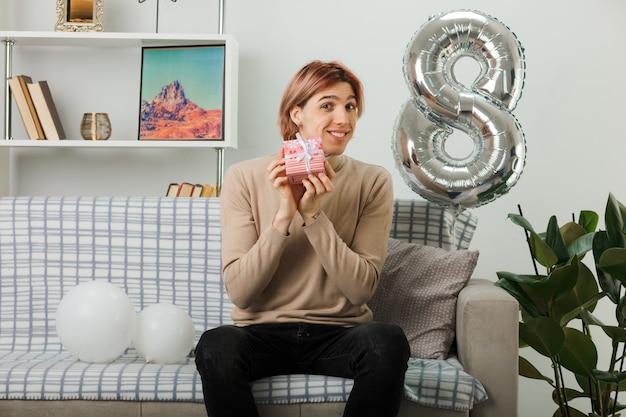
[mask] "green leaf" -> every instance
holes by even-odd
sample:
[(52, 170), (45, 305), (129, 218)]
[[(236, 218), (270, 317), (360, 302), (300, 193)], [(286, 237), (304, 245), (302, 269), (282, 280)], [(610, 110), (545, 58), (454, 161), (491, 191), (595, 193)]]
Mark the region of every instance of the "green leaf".
[(598, 286), (596, 280), (591, 271), (587, 266), (576, 258), (574, 261), (578, 263), (578, 275), (575, 286), (571, 291), (554, 302), (551, 313), (552, 317), (559, 320), (562, 326), (563, 326), (572, 319), (578, 316), (580, 308), (583, 307), (591, 311), (595, 308), (596, 302), (604, 296), (604, 293), (599, 292)]
[(545, 243), (551, 247), (553, 251), (556, 255), (558, 260), (556, 263), (560, 264), (569, 261), (569, 253), (564, 239), (561, 233), (561, 229), (558, 224), (556, 216), (552, 215), (549, 220), (545, 239)]
[[(599, 382), (593, 380), (589, 377), (576, 374), (574, 376), (581, 389), (583, 390), (585, 396), (589, 398), (595, 398), (596, 386)], [(606, 388), (606, 384), (601, 384), (604, 385)]]
[(593, 375), (597, 380), (602, 381), (608, 383), (617, 384), (622, 381), (626, 380), (626, 372), (622, 372), (616, 373), (597, 370), (593, 370)]
[(576, 285), (579, 273), (578, 272), (578, 262), (577, 261), (563, 265), (553, 270), (545, 279), (537, 281), (531, 285), (532, 290), (541, 297), (551, 302), (569, 293)]
[(564, 346), (565, 336), (564, 331), (558, 323), (552, 319), (547, 317), (535, 317), (528, 321), (519, 323), (519, 337), (527, 343), (531, 347), (539, 353), (553, 359), (557, 356)]
[(612, 278), (619, 280), (622, 284), (626, 285), (626, 248), (607, 248), (600, 256), (598, 266), (605, 272), (611, 275)]
[(584, 228), (578, 224), (573, 222), (568, 222), (560, 228), (560, 233), (566, 246), (570, 246), (575, 240), (587, 234)]
[(598, 282), (601, 288), (604, 290), (611, 301), (616, 304), (619, 302), (621, 285), (619, 280), (615, 279), (607, 272), (606, 272), (599, 267), (600, 259), (604, 251), (612, 247), (606, 231), (595, 232), (593, 240), (593, 252)]
[(597, 318), (588, 310), (585, 308), (581, 308), (580, 313), (581, 319), (588, 325), (604, 326), (604, 323), (603, 323)]
[(593, 241), (595, 233), (587, 233), (581, 236), (568, 245), (568, 250), (570, 257), (576, 256), (583, 259), (586, 254), (593, 249)]
[[(589, 396), (584, 392), (577, 391), (573, 389), (567, 388), (562, 388), (563, 391), (568, 401), (575, 400), (573, 399), (580, 398), (589, 398)], [(553, 398), (556, 403), (556, 390), (554, 390), (553, 393)]]
[(564, 262), (568, 260), (569, 256), (564, 242), (558, 227), (555, 216), (551, 216), (548, 226), (548, 230), (545, 235), (545, 240), (538, 234), (535, 231), (531, 224), (522, 216), (517, 214), (509, 213), (508, 218), (515, 224), (522, 227), (529, 232), (529, 239), (533, 257), (540, 264), (548, 269), (559, 262)]
[(603, 330), (612, 341), (614, 343), (626, 342), (626, 329), (620, 327), (614, 326), (600, 326)]
[(575, 329), (565, 327), (563, 331), (565, 337), (565, 341), (559, 355), (560, 363), (567, 369), (577, 374), (588, 376), (592, 376), (592, 372), (597, 366), (598, 355), (596, 347), (590, 337)]
[(599, 221), (599, 216), (596, 212), (584, 210), (579, 213), (579, 218), (578, 223), (587, 233), (591, 233), (596, 231), (597, 225)]
[[(596, 399), (596, 389), (599, 389), (603, 393), (615, 391), (615, 384), (612, 384), (597, 380), (591, 377), (583, 376), (575, 374), (575, 378), (581, 388), (584, 392), (586, 397)], [(626, 381), (621, 381), (618, 386), (619, 391), (626, 391)], [(592, 387), (588, 386), (591, 382)], [(616, 407), (620, 407), (619, 403)]]
[(578, 410), (568, 406), (566, 406), (567, 409), (566, 414), (562, 413), (560, 408), (557, 409), (553, 415), (553, 417), (589, 417), (588, 415), (583, 413)]
[(499, 272), (497, 273), (500, 278), (495, 284), (497, 286), (503, 289), (517, 300), (521, 308), (522, 308), (529, 314), (534, 317), (536, 317), (545, 315), (543, 311), (536, 305), (534, 301), (519, 284), (512, 277), (516, 275), (504, 272)]
[(624, 327), (626, 324), (626, 297), (622, 297), (619, 302), (616, 308), (615, 313), (617, 322), (619, 326)]
[(532, 379), (543, 380), (553, 385), (553, 380), (546, 376), (545, 376), (525, 358), (521, 356), (518, 357), (519, 369), (519, 375), (528, 378)]
[(526, 230), (534, 233), (534, 230), (531, 224), (522, 216), (517, 214), (512, 213), (508, 213), (508, 218), (515, 224), (522, 227)]
[(626, 209), (615, 197), (611, 192), (606, 205), (605, 214), (605, 222), (607, 234), (612, 247), (618, 247), (623, 248), (625, 247), (624, 236), (624, 220)]
[(579, 317), (585, 322), (585, 317), (582, 313), (586, 312), (589, 314), (596, 305), (599, 300), (606, 295), (603, 293), (598, 293), (597, 295), (580, 306), (567, 313), (563, 314), (560, 318), (560, 326), (564, 327), (572, 320)]
[(503, 271), (499, 271), (495, 274), (501, 279), (504, 279), (508, 281), (519, 283), (527, 286), (531, 286), (536, 283), (546, 278), (546, 276), (542, 275), (535, 275), (519, 274)]
[(554, 266), (559, 260), (559, 258), (553, 249), (542, 239), (536, 233), (532, 232), (530, 235), (530, 241), (533, 255), (537, 262), (543, 266), (548, 269)]
[[(597, 378), (597, 383), (602, 397), (607, 397), (616, 391), (616, 382), (605, 382)], [(597, 397), (595, 387), (592, 395), (589, 391), (589, 379), (581, 377), (580, 375), (575, 375), (576, 379), (579, 384), (583, 384), (587, 387), (585, 391), (585, 397), (592, 398), (595, 403)], [(614, 398), (610, 397), (608, 400), (608, 406), (604, 410), (619, 411), (624, 410), (626, 407), (619, 403), (615, 403)], [(621, 379), (618, 384), (618, 390), (622, 391), (626, 390), (626, 380)], [(619, 416), (621, 414), (607, 414), (613, 417)], [(619, 379), (608, 377), (614, 380)]]
[[(577, 398), (589, 398), (585, 393), (576, 391), (572, 389), (566, 388), (562, 388), (562, 395), (564, 395), (567, 401), (571, 401)], [(565, 407), (566, 402), (562, 400), (563, 404), (560, 404), (558, 393), (555, 388), (552, 392), (552, 399), (557, 405)], [(568, 416), (575, 416), (579, 415), (579, 411), (568, 407), (569, 413), (564, 416), (570, 415)], [(560, 415), (559, 410), (553, 415)]]

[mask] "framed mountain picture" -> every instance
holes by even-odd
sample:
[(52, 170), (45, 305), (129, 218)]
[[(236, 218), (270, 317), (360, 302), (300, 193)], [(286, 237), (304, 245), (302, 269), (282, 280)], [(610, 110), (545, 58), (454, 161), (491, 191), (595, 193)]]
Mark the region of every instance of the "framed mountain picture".
[(225, 45), (194, 45), (190, 46), (142, 47), (141, 81), (139, 121), (139, 140), (223, 140), (224, 104)]

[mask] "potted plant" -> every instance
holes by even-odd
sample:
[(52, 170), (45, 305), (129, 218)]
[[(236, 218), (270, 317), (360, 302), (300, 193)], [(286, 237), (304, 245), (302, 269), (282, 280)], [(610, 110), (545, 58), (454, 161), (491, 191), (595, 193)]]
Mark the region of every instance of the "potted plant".
[[(545, 231), (539, 232), (520, 214), (509, 214), (508, 219), (525, 230), (536, 274), (519, 274), (499, 271), (497, 284), (517, 299), (521, 310), (519, 327), (520, 349), (529, 347), (551, 360), (553, 375), (545, 376), (525, 358), (519, 357), (519, 372), (522, 376), (545, 381), (552, 386), (552, 398), (558, 406), (553, 417), (571, 417), (592, 416), (596, 417), (619, 416), (618, 412), (626, 407), (619, 403), (619, 394), (626, 386), (626, 298), (623, 290), (626, 285), (626, 207), (609, 194), (605, 212), (605, 230), (597, 230), (599, 215), (592, 211), (581, 211), (577, 221), (572, 220), (560, 227), (555, 216), (550, 217)], [(615, 307), (615, 323), (605, 324), (593, 314), (599, 300), (609, 300)], [(600, 358), (594, 338), (609, 337), (612, 348), (610, 356)], [(571, 405), (572, 399), (588, 399), (590, 412), (584, 413)], [(565, 372), (573, 375), (577, 384), (575, 388), (565, 387)], [(582, 260), (589, 251), (593, 254), (593, 260), (589, 260), (590, 268)], [(539, 274), (537, 264), (545, 268), (545, 273)], [(599, 326), (596, 330), (591, 334), (592, 326)]]

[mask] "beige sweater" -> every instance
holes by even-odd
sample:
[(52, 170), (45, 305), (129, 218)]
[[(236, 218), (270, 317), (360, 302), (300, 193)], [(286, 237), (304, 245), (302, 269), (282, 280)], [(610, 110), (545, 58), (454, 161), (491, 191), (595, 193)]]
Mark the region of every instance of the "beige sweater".
[(321, 323), (349, 326), (372, 321), (372, 314), (366, 304), (375, 291), (386, 253), (392, 214), (393, 192), (390, 174), (382, 167), (364, 163), (342, 155), (327, 158), (337, 173), (334, 179), (335, 191), (325, 195), (322, 201), (323, 214), (306, 227), (298, 213), (292, 221), (288, 236), (284, 236), (271, 226), (278, 206), (278, 191), (271, 186), (266, 168), (276, 154), (232, 165), (227, 171), (221, 194), (222, 248), (223, 273), (226, 289), (235, 306), (232, 316), (236, 325), (279, 322), (300, 322)]

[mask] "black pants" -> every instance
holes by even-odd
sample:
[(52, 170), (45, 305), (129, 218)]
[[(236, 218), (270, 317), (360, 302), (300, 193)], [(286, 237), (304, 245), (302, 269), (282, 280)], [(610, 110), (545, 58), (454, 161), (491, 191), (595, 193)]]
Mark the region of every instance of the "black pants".
[(392, 417), (397, 415), (402, 397), (404, 379), (409, 355), (409, 345), (403, 332), (398, 326), (377, 322), (347, 328), (338, 326), (300, 323), (262, 324), (244, 327), (224, 326), (206, 331), (201, 338), (196, 349), (196, 364), (202, 380), (205, 404), (209, 417), (254, 417), (258, 415), (249, 382), (269, 376), (291, 374), (313, 374), (335, 376), (354, 379), (353, 388), (345, 408), (344, 416), (363, 417)]

